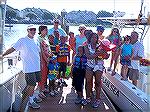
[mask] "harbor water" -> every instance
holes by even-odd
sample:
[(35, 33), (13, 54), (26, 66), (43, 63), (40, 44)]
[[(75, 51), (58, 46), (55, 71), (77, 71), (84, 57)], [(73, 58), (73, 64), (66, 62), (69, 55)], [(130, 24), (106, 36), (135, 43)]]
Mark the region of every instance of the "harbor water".
[[(4, 52), (7, 49), (20, 38), (21, 38), (27, 35), (27, 30), (26, 30), (28, 25), (26, 24), (14, 24), (13, 27), (5, 27), (4, 32), (4, 39), (3, 43), (4, 47)], [(144, 38), (143, 42), (144, 48), (146, 53), (148, 53), (149, 50), (150, 52), (150, 45), (149, 47), (150, 38), (147, 37), (150, 37), (150, 29), (148, 33), (147, 33), (148, 35)], [(133, 28), (124, 28), (123, 30), (122, 28), (121, 35), (122, 37), (126, 35), (130, 35), (133, 30)], [(71, 31), (75, 33), (75, 35), (79, 33), (78, 28), (78, 26), (70, 26), (69, 29), (69, 31)], [(104, 36), (108, 36), (110, 34), (111, 30), (111, 28), (105, 28), (105, 30), (103, 34)], [(87, 29), (90, 29), (94, 32), (96, 32), (96, 27), (87, 27)], [(35, 36), (35, 40), (38, 36), (38, 29), (39, 25), (35, 25), (37, 28), (37, 32)], [(52, 29), (53, 25), (47, 25), (49, 30), (51, 27)], [(138, 31), (139, 33), (140, 36), (140, 31)]]

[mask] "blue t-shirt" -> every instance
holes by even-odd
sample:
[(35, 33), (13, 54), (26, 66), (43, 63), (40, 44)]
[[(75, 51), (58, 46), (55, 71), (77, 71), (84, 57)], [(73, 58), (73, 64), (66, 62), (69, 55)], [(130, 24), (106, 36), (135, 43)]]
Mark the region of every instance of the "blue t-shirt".
[(78, 47), (83, 44), (83, 43), (87, 41), (87, 40), (86, 36), (82, 37), (82, 38), (78, 36), (80, 35), (77, 35), (75, 36), (76, 40), (76, 50), (77, 52)]
[(122, 46), (122, 50), (121, 55), (123, 57), (127, 56), (131, 56), (132, 55), (132, 51), (133, 45), (131, 44), (125, 44), (125, 42)]
[(61, 37), (62, 36), (67, 36), (66, 32), (61, 28), (59, 28), (56, 30), (53, 28), (52, 28), (48, 30), (48, 35), (53, 35), (54, 33), (54, 31), (58, 31)]

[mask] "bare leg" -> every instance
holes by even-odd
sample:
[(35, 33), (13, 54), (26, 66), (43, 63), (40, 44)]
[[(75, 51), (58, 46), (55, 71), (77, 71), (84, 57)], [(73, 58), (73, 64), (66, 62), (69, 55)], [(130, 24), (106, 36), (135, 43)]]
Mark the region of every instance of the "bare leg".
[(28, 86), (30, 85), (26, 86), (22, 93), (23, 95), (22, 94), (22, 99), (20, 107), (20, 111), (23, 111), (24, 109), (24, 104), (27, 100), (29, 97), (30, 96), (32, 96), (33, 95), (35, 86)]
[(127, 78), (128, 68), (128, 67), (129, 66), (125, 65), (124, 73), (124, 77)]
[(86, 76), (85, 74), (86, 80), (86, 86), (85, 84), (86, 92), (86, 98), (89, 98), (91, 93), (92, 87), (92, 85), (91, 85), (93, 82), (92, 77), (94, 76), (92, 75), (93, 73), (94, 72), (89, 69), (86, 69)]
[(110, 68), (111, 68), (113, 63), (114, 57), (114, 53), (113, 51), (111, 55)]
[(103, 72), (101, 71), (96, 71), (95, 77), (95, 81), (96, 93), (96, 99), (100, 99), (100, 93), (102, 85), (101, 84), (101, 77)]

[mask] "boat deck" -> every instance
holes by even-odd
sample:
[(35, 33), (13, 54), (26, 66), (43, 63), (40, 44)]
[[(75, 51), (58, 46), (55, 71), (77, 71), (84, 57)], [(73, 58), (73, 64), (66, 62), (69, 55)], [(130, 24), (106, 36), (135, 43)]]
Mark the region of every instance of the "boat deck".
[[(74, 102), (76, 98), (76, 94), (74, 89), (71, 85), (71, 79), (70, 79), (66, 80), (66, 81), (68, 85), (68, 87), (63, 87), (62, 90), (60, 90), (58, 95), (53, 97), (51, 96), (46, 96), (48, 97), (44, 99), (40, 104), (40, 109), (35, 109), (29, 108), (29, 112), (101, 112), (99, 111), (104, 112), (116, 112), (115, 108), (114, 107), (104, 92), (103, 90), (101, 93), (101, 102), (99, 108), (92, 108), (90, 104), (86, 105), (88, 106), (83, 106), (79, 104), (75, 104)], [(85, 95), (85, 92), (84, 93)]]

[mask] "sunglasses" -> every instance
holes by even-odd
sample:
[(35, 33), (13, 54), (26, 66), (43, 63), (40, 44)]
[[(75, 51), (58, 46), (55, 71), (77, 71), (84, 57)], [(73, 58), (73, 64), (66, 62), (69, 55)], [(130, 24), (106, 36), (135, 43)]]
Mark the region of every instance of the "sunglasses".
[(119, 31), (114, 30), (113, 32), (117, 33)]
[(131, 39), (125, 38), (124, 41), (129, 41)]
[(32, 31), (36, 31), (36, 28), (31, 28), (28, 30)]
[(83, 29), (79, 29), (79, 31), (85, 30)]
[(102, 30), (98, 30), (98, 32), (105, 32)]
[(54, 22), (55, 24), (59, 24), (59, 22)]

